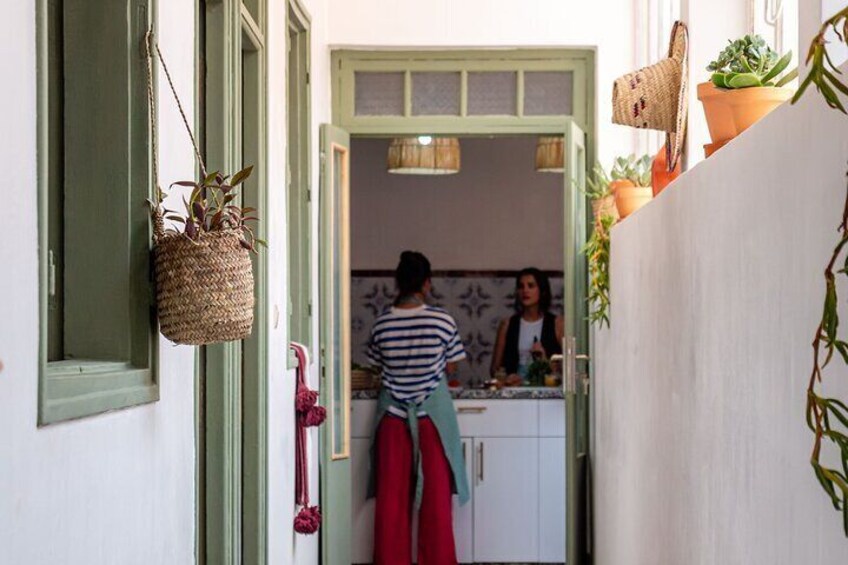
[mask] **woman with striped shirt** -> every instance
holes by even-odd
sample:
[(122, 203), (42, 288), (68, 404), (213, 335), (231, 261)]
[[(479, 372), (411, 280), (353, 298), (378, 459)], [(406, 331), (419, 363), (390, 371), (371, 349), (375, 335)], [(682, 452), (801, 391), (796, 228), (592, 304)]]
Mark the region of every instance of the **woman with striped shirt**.
[(382, 369), (382, 384), (372, 445), (372, 461), (369, 494), (376, 497), (374, 565), (405, 565), (412, 562), (411, 525), (413, 511), (419, 511), (419, 524), (417, 561), (419, 565), (454, 565), (456, 561), (451, 512), (451, 493), (458, 494), (462, 505), (468, 500), (468, 490), (455, 411), (446, 384), (446, 375), (455, 372), (457, 362), (466, 357), (455, 321), (446, 311), (424, 304), (431, 287), (431, 265), (422, 253), (404, 251), (396, 271), (398, 295), (392, 308), (377, 318), (372, 330), (368, 353), (371, 363)]

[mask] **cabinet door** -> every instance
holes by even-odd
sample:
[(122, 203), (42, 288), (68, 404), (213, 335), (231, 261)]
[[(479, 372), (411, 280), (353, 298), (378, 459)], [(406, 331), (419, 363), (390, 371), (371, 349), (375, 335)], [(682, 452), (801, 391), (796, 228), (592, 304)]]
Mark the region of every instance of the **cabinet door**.
[(351, 563), (357, 564), (364, 563), (371, 563), (373, 558), (374, 499), (366, 500), (370, 461), (369, 454), (371, 440), (364, 438), (353, 438), (350, 440), (351, 451)]
[(540, 462), (539, 485), (540, 492), (539, 503), (539, 563), (565, 563), (565, 539), (563, 535), (565, 528), (566, 489), (565, 474), (565, 444), (563, 438), (540, 438)]
[[(457, 557), (458, 563), (474, 563), (473, 552), (473, 531), (474, 527), (473, 504), (473, 488), (472, 491), (472, 499), (463, 506), (459, 506), (458, 497), (454, 496), (453, 503), (453, 515), (454, 533)], [(462, 442), (466, 471), (469, 481), (473, 481), (473, 439), (463, 437)]]
[(539, 438), (486, 438), (475, 439), (474, 498), (474, 562), (538, 562), (539, 550)]

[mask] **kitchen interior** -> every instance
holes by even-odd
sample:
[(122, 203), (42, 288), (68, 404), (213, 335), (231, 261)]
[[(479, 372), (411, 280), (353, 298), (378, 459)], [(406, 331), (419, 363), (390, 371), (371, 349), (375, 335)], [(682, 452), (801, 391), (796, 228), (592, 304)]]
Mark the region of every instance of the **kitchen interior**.
[[(367, 365), (365, 352), (373, 322), (391, 304), (395, 296), (393, 273), (402, 250), (419, 250), (430, 259), (433, 270), (431, 304), (444, 308), (456, 319), (467, 355), (450, 382), (457, 412), (472, 500), (462, 507), (454, 503), (454, 529), (458, 560), (462, 563), (565, 563), (565, 407), (554, 367), (532, 381), (491, 377), (490, 368), (499, 323), (515, 313), (515, 276), (523, 267), (536, 267), (550, 277), (552, 296), (551, 313), (569, 316), (563, 309), (563, 206), (564, 182), (561, 170), (562, 146), (555, 137), (507, 136), (446, 138), (424, 136), (401, 138), (354, 137), (351, 142), (350, 201), (351, 257), (351, 348), (356, 370)], [(369, 457), (378, 381), (359, 369), (354, 371), (351, 428), (352, 502), (352, 563), (372, 562), (374, 503), (366, 498)], [(423, 146), (412, 152), (440, 151), (444, 162), (410, 167), (397, 156), (401, 145)]]

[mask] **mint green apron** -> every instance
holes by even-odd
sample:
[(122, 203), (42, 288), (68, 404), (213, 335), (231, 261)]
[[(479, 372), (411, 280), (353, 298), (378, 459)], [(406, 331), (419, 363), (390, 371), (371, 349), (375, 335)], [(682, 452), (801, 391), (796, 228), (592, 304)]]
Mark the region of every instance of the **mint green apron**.
[(418, 412), (424, 410), (436, 428), (452, 473), (452, 493), (458, 495), (460, 504), (464, 505), (470, 498), (469, 487), (465, 467), (455, 408), (444, 378), (439, 385), (423, 403), (419, 405), (401, 403), (393, 399), (385, 388), (380, 391), (375, 419), (370, 452), (371, 464), (367, 497), (372, 498), (376, 495), (376, 481), (380, 479), (376, 475), (376, 436), (379, 425), (391, 405), (406, 413), (406, 418), (413, 444), (413, 465), (416, 470), (415, 477), (415, 510), (420, 508), (425, 477), (422, 469), (419, 443)]

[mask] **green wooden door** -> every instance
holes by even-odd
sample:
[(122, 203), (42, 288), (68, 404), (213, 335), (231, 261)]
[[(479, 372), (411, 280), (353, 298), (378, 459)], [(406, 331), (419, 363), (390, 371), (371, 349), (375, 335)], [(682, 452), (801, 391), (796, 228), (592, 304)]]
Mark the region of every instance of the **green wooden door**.
[(350, 136), (343, 130), (326, 124), (321, 127), (320, 247), (321, 313), (321, 397), (328, 414), (326, 425), (322, 427), (321, 490), (321, 504), (323, 516), (321, 543), (322, 563), (328, 565), (350, 565), (351, 480), (350, 475), (350, 371), (351, 367), (350, 326), (350, 295), (349, 194)]
[(585, 194), (586, 160), (585, 133), (573, 123), (565, 131), (564, 226), (564, 303), (566, 315), (566, 334), (563, 347), (564, 357), (564, 391), (566, 410), (566, 563), (580, 565), (590, 562), (589, 461), (589, 394), (588, 353), (589, 343), (588, 311), (586, 302), (587, 270), (586, 258), (581, 251), (587, 239), (587, 211)]

